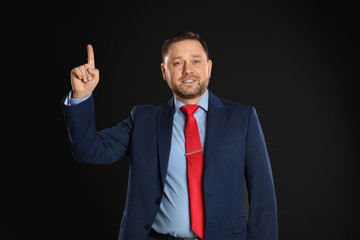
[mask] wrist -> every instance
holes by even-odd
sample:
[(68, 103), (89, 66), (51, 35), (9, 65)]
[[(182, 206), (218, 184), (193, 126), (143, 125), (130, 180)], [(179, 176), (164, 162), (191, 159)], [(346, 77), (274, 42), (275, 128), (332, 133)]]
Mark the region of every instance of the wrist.
[(85, 98), (91, 94), (92, 93), (81, 93), (73, 91), (72, 90), (71, 98), (78, 99), (80, 99)]

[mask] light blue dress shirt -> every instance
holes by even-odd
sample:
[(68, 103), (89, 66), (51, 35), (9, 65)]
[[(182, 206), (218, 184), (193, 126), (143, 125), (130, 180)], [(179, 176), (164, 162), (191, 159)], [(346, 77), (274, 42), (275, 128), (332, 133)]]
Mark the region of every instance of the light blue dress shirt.
[[(185, 153), (185, 137), (184, 132), (186, 117), (184, 113), (179, 109), (185, 104), (175, 98), (175, 113), (173, 123), (172, 139), (170, 153), (163, 198), (161, 202), (160, 207), (152, 227), (157, 232), (165, 234), (169, 233), (170, 235), (178, 237), (195, 238), (196, 236), (191, 229), (189, 201), (188, 194), (187, 169), (187, 165)], [(208, 90), (205, 94), (196, 104), (200, 106), (194, 114), (195, 119), (197, 120), (202, 147), (205, 143), (206, 118), (208, 107)]]
[[(196, 234), (191, 230), (190, 213), (188, 193), (187, 170), (187, 165), (185, 153), (185, 140), (184, 131), (186, 119), (185, 114), (179, 109), (185, 104), (174, 97), (175, 113), (173, 123), (172, 139), (165, 187), (163, 196), (158, 213), (151, 228), (160, 233), (169, 234), (176, 237), (195, 238)], [(196, 104), (200, 106), (194, 114), (194, 116), (198, 124), (199, 131), (202, 147), (205, 143), (206, 125), (206, 120), (208, 108), (208, 90), (205, 94)], [(65, 105), (75, 105), (85, 100), (91, 96), (90, 95), (82, 99), (72, 99), (70, 93), (65, 101)]]

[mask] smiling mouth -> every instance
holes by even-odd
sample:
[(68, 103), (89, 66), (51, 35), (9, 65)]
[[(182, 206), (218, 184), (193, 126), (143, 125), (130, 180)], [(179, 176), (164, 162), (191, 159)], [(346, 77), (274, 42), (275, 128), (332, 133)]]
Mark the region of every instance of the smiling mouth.
[(189, 79), (187, 80), (182, 80), (182, 82), (187, 83), (191, 83), (196, 81), (197, 80)]

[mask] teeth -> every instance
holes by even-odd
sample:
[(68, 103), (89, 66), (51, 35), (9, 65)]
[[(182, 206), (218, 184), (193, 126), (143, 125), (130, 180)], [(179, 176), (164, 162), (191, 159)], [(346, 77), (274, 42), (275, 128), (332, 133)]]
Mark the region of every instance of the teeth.
[(195, 80), (189, 79), (191, 80), (184, 80), (185, 83), (193, 82)]

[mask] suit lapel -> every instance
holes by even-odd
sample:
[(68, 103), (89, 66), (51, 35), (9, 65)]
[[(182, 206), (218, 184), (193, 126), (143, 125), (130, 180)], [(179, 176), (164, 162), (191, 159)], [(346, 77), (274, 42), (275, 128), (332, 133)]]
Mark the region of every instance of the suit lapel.
[(217, 145), (219, 144), (219, 140), (221, 140), (220, 135), (221, 137), (222, 126), (224, 126), (226, 113), (225, 115), (225, 109), (223, 105), (219, 98), (218, 98), (209, 91), (209, 104), (207, 116), (206, 137), (205, 141), (204, 162), (204, 175), (208, 167), (215, 157), (217, 149)]
[(157, 130), (158, 136), (158, 147), (159, 163), (162, 182), (164, 187), (165, 182), (168, 164), (171, 145), (172, 133), (173, 123), (173, 119), (175, 111), (174, 100), (172, 97), (158, 112)]

